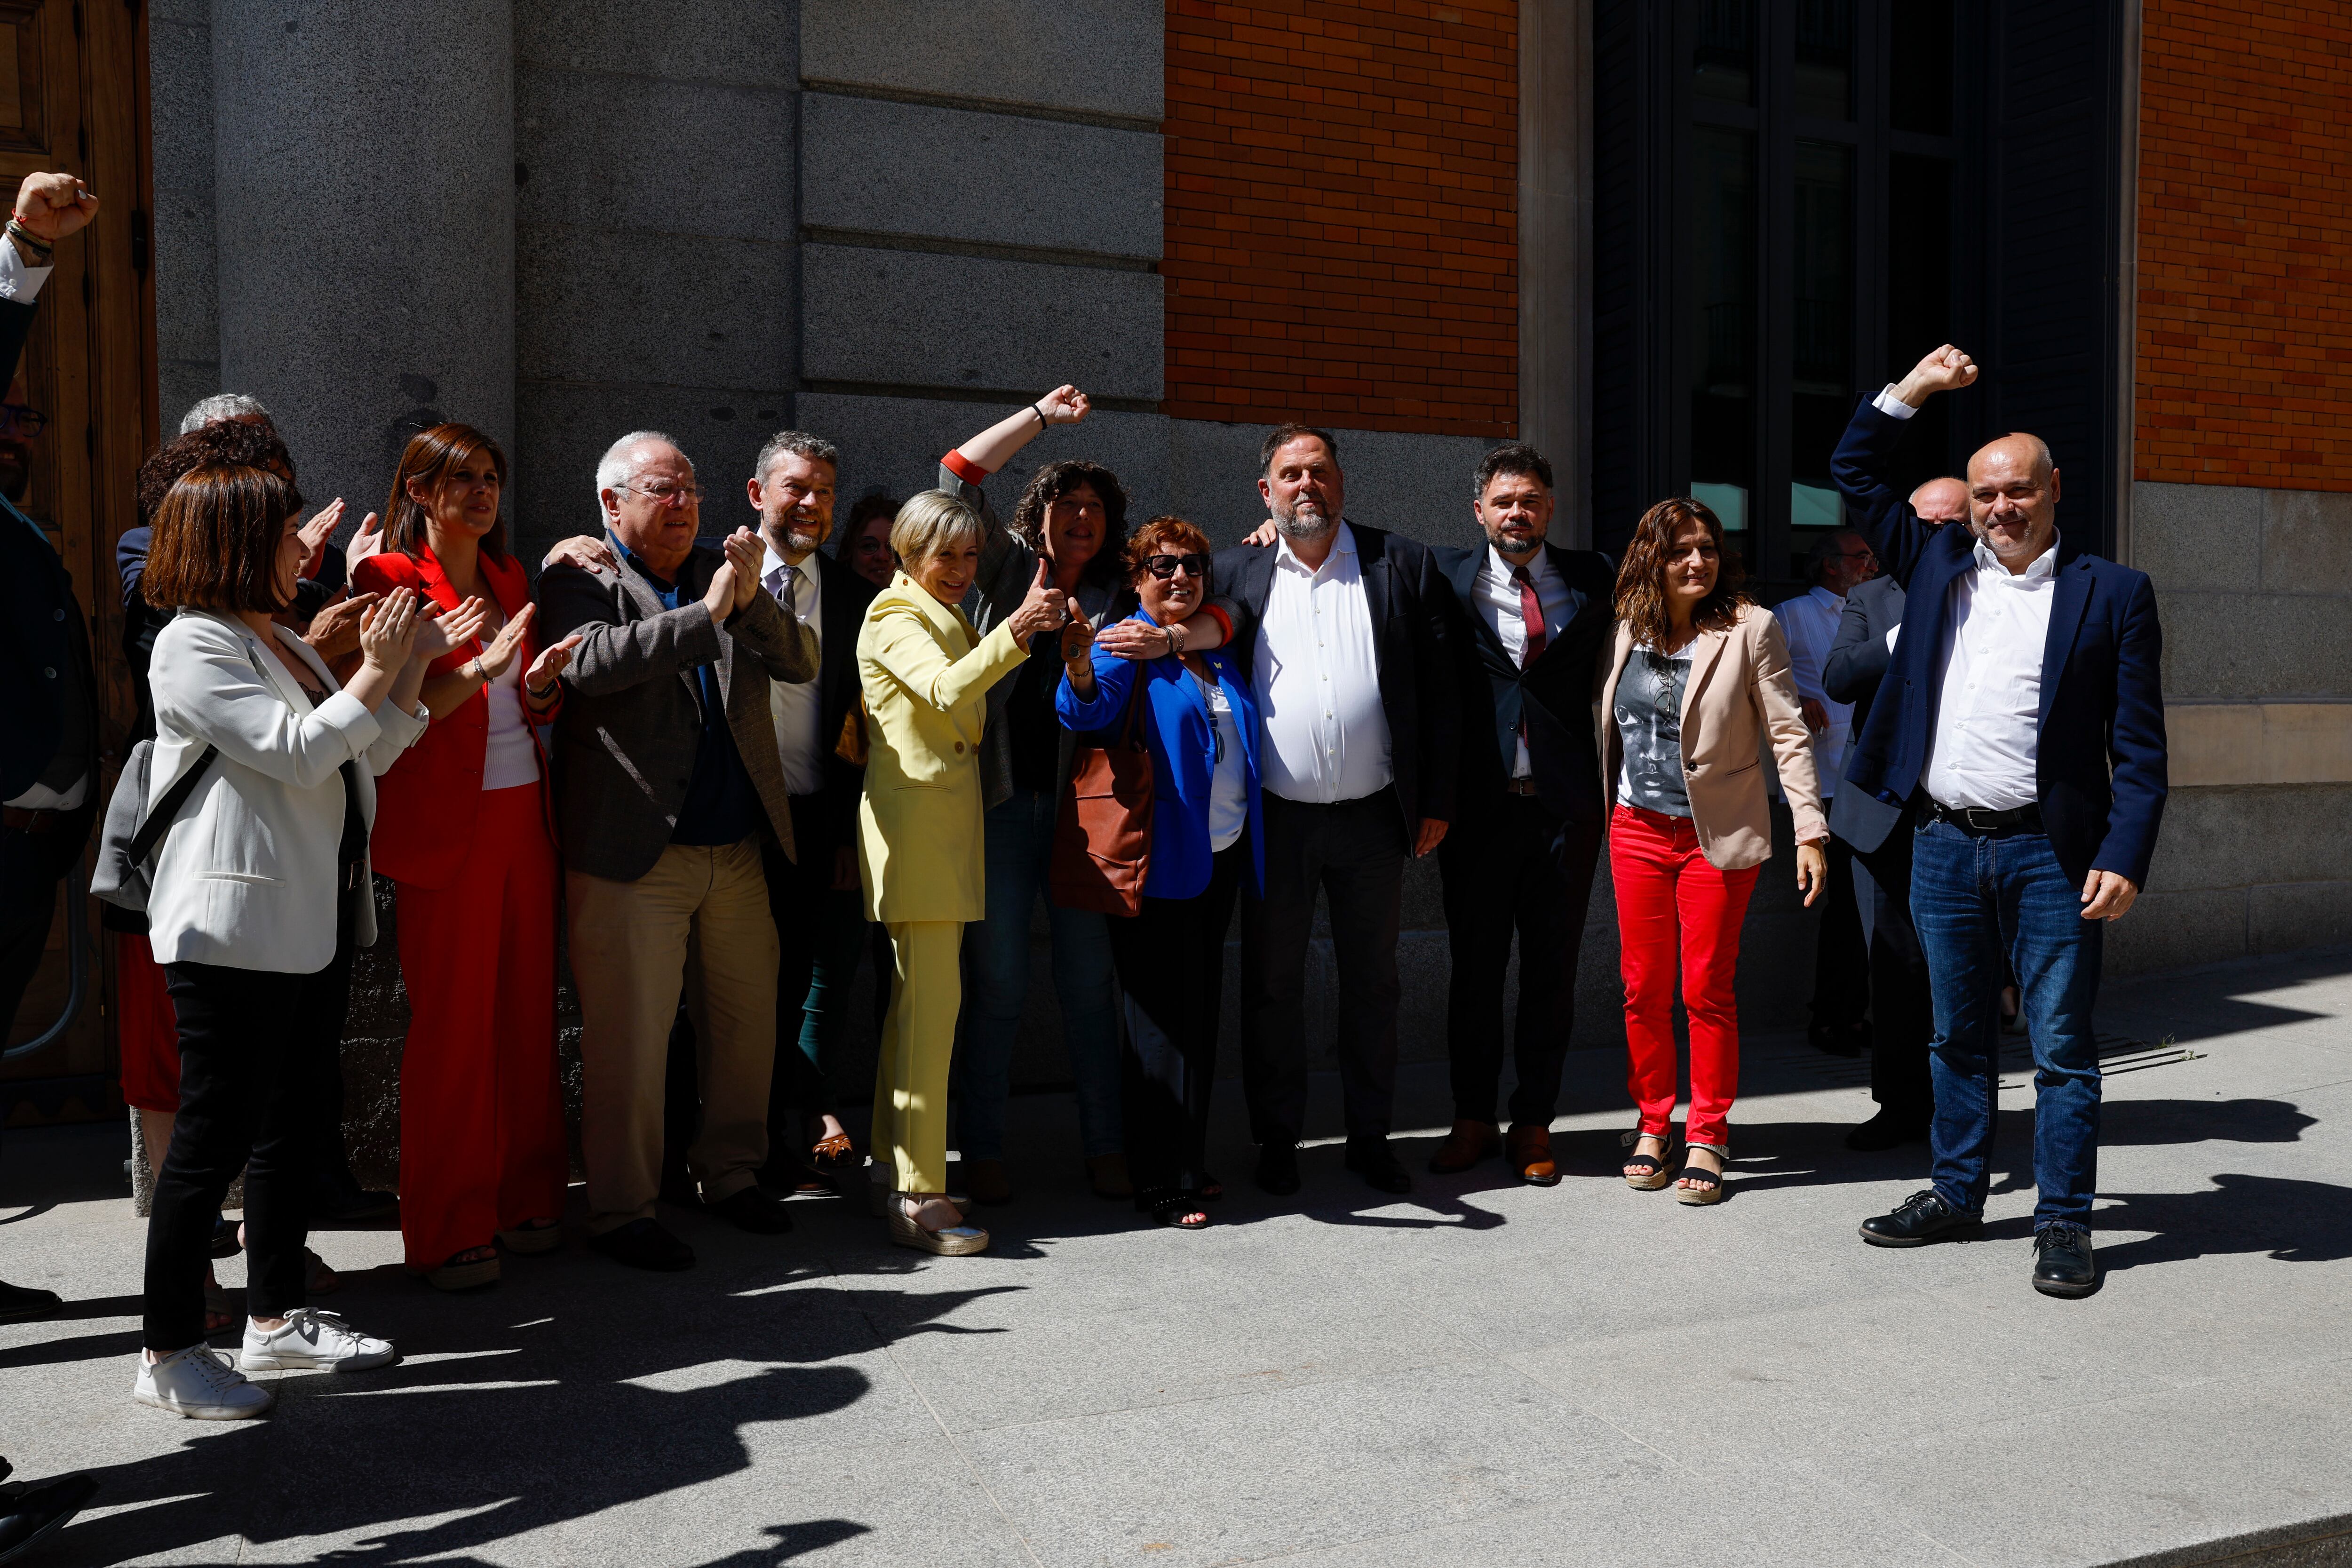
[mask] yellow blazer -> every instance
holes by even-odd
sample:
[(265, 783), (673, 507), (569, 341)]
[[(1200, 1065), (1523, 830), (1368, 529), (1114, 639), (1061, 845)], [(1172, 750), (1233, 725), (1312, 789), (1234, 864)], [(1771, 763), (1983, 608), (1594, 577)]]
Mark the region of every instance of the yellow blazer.
[(868, 719), (869, 756), (859, 813), (859, 856), (866, 919), (887, 922), (979, 921), (984, 915), (982, 793), (978, 761), (990, 688), (1016, 670), (1027, 654), (1003, 620), (982, 639), (959, 607), (945, 605), (901, 572), (868, 605), (857, 642), (858, 670)]

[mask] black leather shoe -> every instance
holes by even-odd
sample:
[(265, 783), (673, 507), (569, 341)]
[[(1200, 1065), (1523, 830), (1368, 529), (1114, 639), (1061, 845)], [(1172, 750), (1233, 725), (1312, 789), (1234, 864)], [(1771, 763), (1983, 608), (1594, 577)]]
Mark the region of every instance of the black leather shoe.
[(1296, 1145), (1288, 1142), (1270, 1143), (1261, 1145), (1255, 1175), (1256, 1184), (1264, 1191), (1276, 1195), (1288, 1195), (1297, 1193), (1301, 1184)]
[(744, 1231), (759, 1235), (774, 1235), (791, 1231), (794, 1224), (782, 1201), (753, 1184), (740, 1190), (726, 1198), (705, 1205), (706, 1211), (723, 1218)]
[(316, 1225), (348, 1223), (389, 1216), (397, 1213), (398, 1200), (394, 1193), (365, 1190), (348, 1178), (341, 1183), (323, 1184), (313, 1192), (310, 1207), (310, 1218)]
[(1859, 1228), (1862, 1239), (1874, 1246), (1903, 1247), (1922, 1246), (1947, 1237), (1957, 1239), (1979, 1234), (1982, 1216), (1965, 1214), (1950, 1206), (1931, 1188), (1914, 1194), (1892, 1212), (1865, 1220)]
[(1851, 1130), (1844, 1139), (1846, 1148), (1861, 1152), (1877, 1152), (1927, 1140), (1928, 1131), (1927, 1121), (1882, 1110), (1871, 1119)]
[(0, 1485), (0, 1563), (12, 1563), (62, 1527), (89, 1501), (100, 1487), (96, 1478), (77, 1474), (39, 1484)]
[(680, 1271), (693, 1268), (696, 1257), (690, 1247), (654, 1219), (643, 1218), (590, 1238), (591, 1247), (626, 1266), (654, 1271)]
[(0, 1280), (0, 1321), (19, 1321), (46, 1316), (62, 1307), (62, 1300), (56, 1292), (41, 1289), (15, 1286)]
[(1367, 1185), (1382, 1192), (1400, 1194), (1412, 1191), (1412, 1179), (1402, 1163), (1389, 1148), (1385, 1139), (1349, 1142), (1345, 1160), (1346, 1168), (1361, 1175)]
[(1868, 1042), (1867, 1027), (1857, 1023), (1840, 1025), (1815, 1018), (1808, 1026), (1808, 1038), (1815, 1047), (1828, 1054), (1844, 1058), (1858, 1057)]
[(2061, 1220), (2037, 1229), (2034, 1239), (2036, 1259), (2032, 1277), (2032, 1287), (2043, 1294), (2064, 1298), (2079, 1298), (2094, 1292), (2098, 1281), (2092, 1240), (2087, 1227)]

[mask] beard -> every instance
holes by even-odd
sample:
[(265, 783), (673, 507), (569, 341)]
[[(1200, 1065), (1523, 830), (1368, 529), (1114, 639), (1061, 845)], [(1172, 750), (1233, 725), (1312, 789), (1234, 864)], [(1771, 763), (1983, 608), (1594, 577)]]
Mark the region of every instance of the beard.
[(1325, 513), (1311, 503), (1286, 510), (1278, 506), (1274, 509), (1274, 520), (1280, 536), (1294, 542), (1312, 542), (1327, 537), (1335, 531), (1339, 519)]
[(13, 443), (0, 442), (0, 495), (13, 504), (21, 503), (28, 493), (31, 476), (31, 455), (26, 449)]

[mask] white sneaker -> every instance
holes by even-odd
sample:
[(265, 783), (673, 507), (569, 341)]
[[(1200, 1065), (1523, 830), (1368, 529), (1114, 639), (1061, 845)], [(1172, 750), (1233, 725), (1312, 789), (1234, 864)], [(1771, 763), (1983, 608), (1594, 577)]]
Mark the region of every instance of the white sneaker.
[(348, 1325), (339, 1313), (306, 1307), (290, 1311), (281, 1328), (263, 1331), (251, 1318), (247, 1318), (239, 1362), (246, 1371), (313, 1369), (344, 1372), (375, 1369), (395, 1361), (398, 1352), (391, 1342), (362, 1333)]
[(135, 1401), (194, 1419), (234, 1420), (257, 1417), (273, 1406), (274, 1394), (241, 1375), (226, 1354), (201, 1342), (151, 1363), (142, 1355), (133, 1394)]

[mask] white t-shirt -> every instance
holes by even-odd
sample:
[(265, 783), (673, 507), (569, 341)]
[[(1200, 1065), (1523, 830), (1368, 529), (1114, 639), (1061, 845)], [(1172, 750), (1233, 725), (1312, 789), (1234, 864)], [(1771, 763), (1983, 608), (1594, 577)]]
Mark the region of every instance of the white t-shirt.
[(509, 661), (504, 672), (491, 681), (486, 693), (488, 705), (488, 731), (482, 781), (485, 792), (537, 784), (540, 776), (537, 753), (521, 701), (520, 688), (524, 661), (519, 650)]
[(1208, 826), (1212, 852), (1220, 852), (1234, 844), (1247, 825), (1245, 763), (1236, 718), (1220, 682), (1187, 671), (1202, 694), (1211, 716), (1215, 750)]

